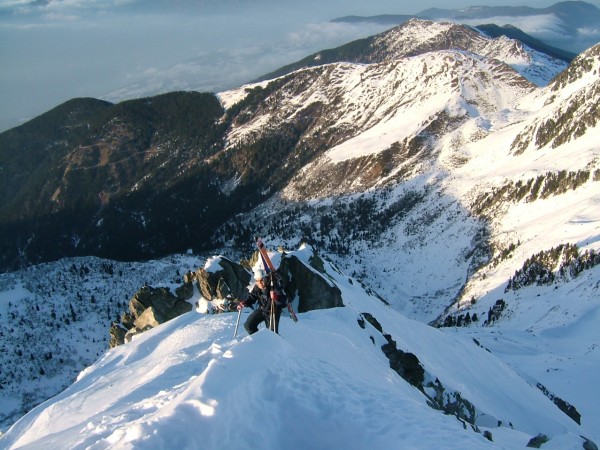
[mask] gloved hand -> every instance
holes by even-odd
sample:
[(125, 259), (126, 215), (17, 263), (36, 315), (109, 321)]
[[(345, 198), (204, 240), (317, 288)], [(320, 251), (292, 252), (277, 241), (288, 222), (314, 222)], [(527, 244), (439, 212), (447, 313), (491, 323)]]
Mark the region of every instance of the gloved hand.
[(243, 309), (245, 306), (244, 302), (239, 302), (237, 306), (237, 309), (238, 311)]
[(280, 303), (281, 295), (275, 290), (271, 290), (270, 293), (271, 300), (276, 304), (279, 305)]

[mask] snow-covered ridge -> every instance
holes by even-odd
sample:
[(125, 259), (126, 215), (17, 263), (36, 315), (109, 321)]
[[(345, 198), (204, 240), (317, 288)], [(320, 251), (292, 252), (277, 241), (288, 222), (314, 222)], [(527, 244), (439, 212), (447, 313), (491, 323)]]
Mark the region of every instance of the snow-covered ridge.
[[(280, 87), (260, 105), (258, 110), (252, 111), (250, 119), (232, 128), (227, 140), (232, 145), (261, 135), (284, 124), (300, 121), (310, 123), (303, 135), (309, 146), (314, 139), (330, 148), (327, 155), (313, 164), (317, 170), (313, 176), (306, 177), (307, 166), (296, 179), (300, 186), (287, 188), (285, 196), (289, 198), (307, 197), (306, 185), (318, 181), (307, 195), (320, 197), (368, 188), (373, 181), (359, 179), (362, 175), (355, 173), (351, 183), (329, 175), (331, 165), (357, 158), (376, 155), (398, 143), (409, 142), (422, 133), (432, 134), (428, 127), (438, 127), (437, 121), (452, 121), (442, 132), (448, 133), (461, 124), (465, 124), (454, 146), (480, 138), (514, 120), (521, 120), (521, 112), (515, 108), (519, 100), (534, 90), (533, 86), (511, 69), (510, 64), (524, 75), (523, 70), (551, 70), (544, 83), (565, 67), (565, 63), (552, 61), (517, 42), (504, 37), (492, 39), (466, 26), (425, 21), (415, 19), (380, 35), (373, 42), (373, 62), (369, 64), (336, 63), (301, 70), (276, 80)], [(265, 88), (264, 82), (259, 85), (249, 85), (233, 91), (220, 94), (221, 101), (227, 106), (244, 99), (250, 89)], [(397, 163), (395, 171), (385, 175), (390, 178), (407, 169)], [(385, 179), (378, 178), (379, 184), (385, 184)]]
[[(555, 446), (581, 449), (592, 429), (578, 425), (564, 414), (533, 384), (535, 377), (523, 375), (468, 338), (437, 330), (399, 315), (326, 261), (323, 266), (328, 278), (340, 288), (346, 307), (301, 314), (298, 324), (283, 317), (279, 337), (265, 329), (250, 337), (231, 338), (237, 313), (209, 316), (192, 311), (135, 338), (132, 342), (109, 351), (78, 377), (71, 387), (23, 417), (0, 441), (5, 448), (147, 448), (200, 447), (210, 449), (245, 448), (250, 438), (262, 448), (363, 448), (368, 444), (384, 449), (403, 447), (426, 449), (439, 448), (439, 442), (449, 441), (464, 449), (499, 448), (524, 448), (532, 438), (543, 435)], [(425, 383), (442, 383), (448, 398), (468, 400), (475, 426), (465, 425), (463, 420), (431, 408), (428, 397), (393, 371), (382, 348), (391, 338), (399, 350), (416, 355), (426, 374)], [(311, 250), (305, 246), (292, 254), (306, 262)], [(365, 320), (366, 313), (375, 320), (376, 326)]]
[(503, 62), (510, 66), (530, 81), (539, 86), (545, 86), (553, 76), (566, 68), (566, 63), (532, 49), (528, 47), (519, 41), (503, 36), (496, 38), (492, 38), (468, 26), (445, 22), (438, 22), (416, 19), (412, 19), (407, 22), (377, 36), (372, 46), (380, 52), (374, 52), (373, 58), (382, 58), (379, 53), (383, 54), (385, 59), (394, 59), (421, 54), (431, 51), (448, 50), (454, 49), (466, 51)]
[[(330, 119), (327, 124), (331, 128), (344, 128), (353, 131), (349, 139), (329, 149), (325, 154), (292, 180), (284, 195), (289, 198), (307, 197), (307, 186), (313, 185), (311, 196), (320, 197), (351, 191), (363, 190), (368, 187), (370, 174), (366, 171), (351, 178), (346, 176), (342, 178), (323, 173), (335, 171), (336, 165), (354, 159), (374, 156), (399, 144), (409, 141), (424, 133), (434, 138), (441, 132), (448, 133), (462, 126), (468, 140), (478, 139), (506, 125), (506, 112), (522, 97), (533, 91), (532, 86), (503, 64), (462, 52), (445, 51), (430, 53), (393, 62), (367, 66), (358, 66), (351, 72), (347, 66), (332, 73), (345, 76), (336, 78), (328, 73), (327, 83), (315, 82), (303, 95), (303, 105), (310, 105), (316, 89), (320, 95), (324, 94), (336, 105), (337, 123)], [(413, 158), (405, 156), (386, 177), (374, 178), (381, 186), (409, 167), (414, 174), (422, 173)], [(341, 79), (338, 83), (331, 83), (332, 79)], [(332, 111), (327, 117), (335, 117)], [(284, 110), (285, 106), (281, 105), (278, 110)]]
[[(496, 112), (507, 109), (523, 96), (533, 91), (534, 87), (504, 64), (472, 54), (458, 51), (441, 51), (375, 64), (333, 64), (302, 70), (277, 81), (282, 87), (267, 98), (249, 121), (232, 129), (228, 139), (231, 144), (265, 133), (282, 124), (302, 120), (311, 123), (304, 134), (308, 145), (318, 138), (321, 142), (329, 136), (330, 150), (314, 166), (323, 169), (328, 165), (375, 154), (387, 149), (394, 144), (417, 135), (440, 118), (440, 114), (457, 123), (472, 119), (478, 133), (485, 134), (497, 123)], [(317, 180), (327, 181), (336, 190), (326, 189), (317, 195), (324, 196), (347, 190), (348, 185), (338, 178), (316, 176), (306, 177), (304, 173), (296, 179), (298, 183), (311, 183)], [(241, 91), (223, 94), (223, 99), (240, 98)], [(289, 189), (294, 189), (292, 184), (285, 194), (292, 199), (298, 196)]]
[[(433, 51), (448, 50), (460, 50), (503, 62), (511, 67), (531, 82), (539, 86), (545, 86), (553, 78), (567, 67), (566, 63), (534, 50), (513, 39), (504, 36), (492, 38), (471, 27), (447, 22), (439, 22), (417, 19), (412, 19), (374, 37), (370, 54), (362, 55), (357, 62), (363, 64), (374, 64), (419, 55)], [(260, 83), (242, 86), (241, 88), (219, 93), (219, 97), (223, 103), (224, 107), (228, 108), (245, 97), (247, 89), (257, 86), (264, 86), (272, 80), (265, 80)], [(320, 59), (318, 53), (314, 59)]]

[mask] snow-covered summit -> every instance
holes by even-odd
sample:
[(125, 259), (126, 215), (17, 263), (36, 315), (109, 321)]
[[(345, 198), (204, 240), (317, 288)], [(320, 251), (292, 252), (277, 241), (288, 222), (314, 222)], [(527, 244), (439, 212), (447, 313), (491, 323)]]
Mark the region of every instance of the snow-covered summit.
[(418, 19), (412, 19), (407, 22), (379, 35), (375, 40), (374, 46), (386, 48), (388, 54), (395, 57), (412, 56), (431, 51), (448, 50), (455, 49), (469, 52), (501, 61), (512, 67), (530, 81), (540, 86), (545, 86), (553, 76), (563, 70), (567, 64), (563, 61), (529, 48), (520, 41), (503, 36), (492, 38), (469, 26), (446, 22), (436, 22)]
[(264, 76), (260, 80), (270, 79), (288, 74), (298, 69), (338, 62), (351, 62), (365, 64), (374, 64), (438, 51), (453, 50), (463, 51), (498, 60), (510, 66), (530, 81), (540, 86), (544, 86), (568, 65), (565, 61), (549, 54), (533, 49), (517, 39), (502, 36), (495, 38), (467, 25), (431, 21), (415, 18), (372, 37), (348, 43), (337, 48), (321, 51)]
[[(328, 146), (329, 150), (306, 167), (293, 179), (284, 192), (286, 198), (303, 199), (364, 190), (376, 184), (383, 186), (403, 172), (419, 173), (418, 161), (414, 158), (419, 136), (430, 136), (432, 141), (469, 121), (474, 127), (468, 132), (477, 137), (487, 134), (492, 127), (505, 125), (505, 117), (496, 113), (508, 110), (521, 98), (534, 91), (534, 86), (505, 64), (496, 60), (457, 50), (444, 50), (373, 64), (337, 63), (301, 70), (277, 81), (280, 88), (261, 103), (244, 123), (232, 128), (228, 138), (231, 145), (251, 139), (283, 124), (299, 122), (306, 127), (302, 139), (309, 146)], [(387, 150), (382, 159), (400, 159), (388, 170), (365, 170), (355, 163), (357, 159), (377, 156)], [(221, 94), (224, 99), (239, 98), (235, 92)], [(351, 168), (339, 170), (340, 164), (347, 161)]]

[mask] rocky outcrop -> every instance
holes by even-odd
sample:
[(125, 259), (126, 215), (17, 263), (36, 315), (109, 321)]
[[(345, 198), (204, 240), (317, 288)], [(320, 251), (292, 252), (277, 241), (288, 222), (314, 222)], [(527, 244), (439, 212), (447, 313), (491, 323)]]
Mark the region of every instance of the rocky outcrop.
[[(183, 284), (176, 289), (176, 295), (165, 287), (155, 288), (148, 286), (143, 287), (129, 300), (129, 311), (122, 314), (120, 322), (114, 322), (110, 330), (110, 348), (115, 347), (131, 340), (134, 335), (155, 327), (184, 313), (192, 310), (192, 304), (188, 300), (193, 299), (195, 282), (204, 300), (211, 302), (218, 301), (230, 296), (236, 299), (244, 299), (249, 295), (248, 287), (251, 281), (251, 275), (247, 268), (223, 256), (210, 257), (202, 269), (187, 272), (183, 277)], [(291, 299), (298, 299), (298, 313), (318, 309), (323, 309), (343, 306), (341, 291), (332, 282), (328, 281), (323, 262), (315, 252), (311, 257), (308, 265), (293, 255), (284, 255), (278, 270), (283, 279), (285, 291)]]
[(222, 299), (230, 295), (236, 298), (245, 298), (248, 294), (247, 287), (251, 279), (250, 272), (241, 265), (221, 256), (208, 259), (206, 266), (194, 272), (188, 271), (183, 277), (183, 284), (176, 289), (174, 294), (166, 287), (155, 288), (148, 286), (143, 287), (129, 300), (129, 311), (122, 314), (120, 322), (113, 323), (109, 332), (110, 336), (110, 348), (129, 342), (134, 335), (155, 327), (184, 313), (191, 311), (193, 307), (189, 301), (194, 295), (194, 282), (205, 300)]
[(314, 254), (310, 260), (310, 267), (306, 265), (295, 256), (288, 256), (283, 258), (279, 268), (279, 271), (285, 279), (285, 290), (292, 298), (299, 297), (298, 312), (304, 312), (319, 309), (324, 309), (344, 306), (343, 304), (341, 292), (335, 284), (328, 282), (326, 276), (323, 266), (323, 262), (318, 255)]
[[(310, 267), (293, 255), (284, 255), (278, 270), (284, 280), (284, 289), (291, 298), (299, 298), (298, 312), (343, 306), (340, 289), (328, 281), (324, 272), (323, 263), (315, 253), (310, 261)], [(251, 276), (246, 268), (222, 256), (210, 258), (205, 267), (196, 271), (194, 275), (203, 298), (207, 300), (223, 299), (230, 295), (235, 298), (244, 299), (248, 294), (248, 286), (251, 280)]]
[[(477, 415), (476, 407), (458, 391), (447, 389), (435, 375), (427, 372), (415, 354), (399, 349), (392, 336), (384, 332), (380, 323), (371, 313), (362, 313), (358, 320), (359, 327), (367, 330), (367, 322), (373, 327), (370, 331), (377, 330), (388, 342), (380, 347), (382, 351), (388, 359), (392, 369), (406, 381), (423, 393), (427, 398), (427, 404), (432, 408), (454, 416), (464, 424), (470, 424), (474, 430), (479, 431), (475, 423)], [(372, 343), (376, 342), (371, 334)], [(491, 440), (491, 435), (487, 438)]]
[(175, 292), (177, 297), (182, 301), (186, 301), (192, 298), (194, 290), (193, 287), (193, 283), (190, 281), (185, 281), (185, 276), (184, 279), (184, 284), (183, 284), (177, 288)]
[(117, 323), (113, 323), (109, 331), (109, 348), (113, 348), (124, 343), (125, 337), (128, 331), (122, 324)]
[(207, 300), (219, 299), (226, 298), (229, 294), (235, 298), (245, 298), (248, 293), (247, 287), (250, 282), (251, 277), (247, 269), (240, 265), (223, 256), (220, 256), (209, 259), (205, 268), (198, 269), (195, 273), (195, 279), (198, 283), (198, 287), (203, 298)]
[(136, 327), (139, 319), (148, 308), (153, 308), (158, 319), (162, 322), (169, 320), (191, 310), (191, 306), (189, 303), (182, 301), (172, 293), (169, 289), (164, 287), (156, 288), (149, 286), (144, 286), (136, 293), (130, 301), (130, 311), (135, 320)]
[[(120, 345), (131, 340), (134, 335), (147, 330), (192, 310), (192, 305), (179, 297), (174, 295), (169, 289), (164, 287), (156, 288), (149, 286), (144, 286), (132, 297), (129, 303), (129, 313), (124, 313), (120, 323), (113, 323), (109, 332), (110, 336), (110, 340), (109, 344), (110, 348)], [(188, 292), (190, 288), (186, 288)]]

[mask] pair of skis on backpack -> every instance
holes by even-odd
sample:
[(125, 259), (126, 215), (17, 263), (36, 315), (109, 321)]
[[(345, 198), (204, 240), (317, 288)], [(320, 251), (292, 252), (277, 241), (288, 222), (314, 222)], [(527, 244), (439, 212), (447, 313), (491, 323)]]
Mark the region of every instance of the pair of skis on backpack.
[[(262, 261), (264, 267), (267, 274), (273, 276), (277, 276), (275, 267), (274, 267), (261, 238), (257, 236), (255, 239)], [(295, 323), (298, 319), (290, 302), (287, 306), (290, 316)]]

